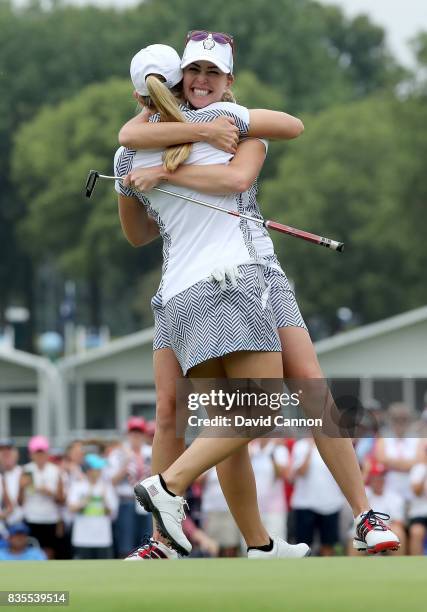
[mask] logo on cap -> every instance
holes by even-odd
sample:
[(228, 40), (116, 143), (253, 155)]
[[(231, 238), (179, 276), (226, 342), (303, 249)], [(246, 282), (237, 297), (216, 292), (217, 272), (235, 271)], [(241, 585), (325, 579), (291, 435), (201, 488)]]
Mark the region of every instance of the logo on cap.
[(206, 50), (210, 50), (214, 48), (215, 44), (215, 42), (212, 36), (212, 34), (209, 34), (207, 38), (203, 41), (203, 46)]

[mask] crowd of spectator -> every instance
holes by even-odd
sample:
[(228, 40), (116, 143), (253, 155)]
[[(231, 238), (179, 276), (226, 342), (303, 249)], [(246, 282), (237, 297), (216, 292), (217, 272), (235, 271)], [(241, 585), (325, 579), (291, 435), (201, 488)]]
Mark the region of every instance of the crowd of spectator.
[[(142, 417), (130, 417), (124, 439), (112, 441), (73, 440), (62, 453), (50, 448), (48, 439), (40, 435), (31, 438), (28, 445), (28, 462), (20, 462), (18, 450), (11, 439), (0, 440), (0, 560), (45, 559), (98, 559), (123, 558), (152, 534), (152, 518), (134, 501), (133, 488), (136, 483), (150, 474), (154, 422), (146, 422)], [(312, 439), (307, 437), (298, 440), (264, 439), (254, 440), (249, 447), (256, 480), (260, 511), (267, 530), (292, 542), (301, 541), (313, 546), (315, 554), (326, 556), (337, 554), (359, 554), (352, 548), (352, 516), (348, 505), (324, 463)], [(391, 404), (386, 414), (374, 401), (370, 407), (369, 425), (361, 438), (353, 440), (366, 485), (368, 498), (373, 509), (390, 515), (391, 528), (400, 536), (401, 548), (396, 554), (421, 555), (427, 553), (427, 440), (423, 431), (413, 429), (413, 414), (405, 404)], [(216, 556), (231, 557), (243, 554), (244, 544), (226, 504), (215, 470), (211, 469), (199, 479), (188, 493), (191, 511), (183, 526), (194, 547), (193, 556)], [(419, 422), (427, 429), (427, 408)]]

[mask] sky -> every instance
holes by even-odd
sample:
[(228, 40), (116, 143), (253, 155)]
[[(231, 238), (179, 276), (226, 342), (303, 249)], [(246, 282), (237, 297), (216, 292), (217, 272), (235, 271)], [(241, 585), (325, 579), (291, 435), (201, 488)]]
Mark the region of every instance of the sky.
[[(427, 31), (427, 0), (317, 0), (325, 4), (335, 4), (341, 6), (346, 14), (351, 17), (361, 13), (367, 13), (373, 22), (377, 23), (385, 28), (389, 46), (395, 56), (405, 65), (412, 65), (412, 55), (406, 42), (422, 29)], [(139, 0), (69, 0), (72, 4), (94, 4), (100, 6), (111, 6), (118, 7), (138, 4)], [(15, 0), (17, 4), (23, 4), (26, 0)], [(268, 2), (275, 0), (264, 0)]]
[(367, 13), (372, 20), (385, 28), (389, 47), (399, 60), (406, 65), (411, 65), (413, 58), (406, 42), (421, 30), (427, 31), (427, 0), (319, 0), (325, 4), (333, 4), (340, 5), (348, 16), (354, 16), (360, 13)]

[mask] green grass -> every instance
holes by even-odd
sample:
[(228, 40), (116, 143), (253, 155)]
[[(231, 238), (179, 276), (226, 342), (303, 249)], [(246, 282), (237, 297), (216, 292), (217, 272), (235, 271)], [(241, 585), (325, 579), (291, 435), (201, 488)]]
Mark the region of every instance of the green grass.
[(354, 612), (359, 611), (412, 612), (425, 611), (427, 607), (427, 558), (380, 557), (376, 558), (341, 558), (264, 561), (232, 560), (197, 560), (130, 562), (115, 561), (1, 562), (0, 567), (0, 590), (70, 590), (70, 606), (64, 610), (99, 612), (140, 610), (181, 612), (226, 612), (283, 610), (301, 612)]

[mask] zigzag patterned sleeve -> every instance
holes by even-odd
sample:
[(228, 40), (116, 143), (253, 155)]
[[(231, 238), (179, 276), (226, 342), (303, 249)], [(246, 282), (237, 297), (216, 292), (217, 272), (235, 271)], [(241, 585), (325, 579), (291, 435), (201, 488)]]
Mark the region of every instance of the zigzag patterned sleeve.
[[(184, 105), (179, 107), (183, 111), (188, 122), (193, 123), (211, 122), (218, 118), (218, 117), (225, 116), (233, 118), (236, 126), (239, 130), (241, 138), (247, 136), (249, 129), (249, 113), (246, 108), (234, 103), (226, 102), (220, 102), (209, 106), (205, 109), (200, 109), (196, 111), (187, 109)], [(149, 118), (149, 122), (155, 123), (160, 121), (160, 116), (158, 113), (153, 115)]]
[[(132, 169), (132, 163), (136, 151), (128, 149), (122, 146), (116, 152), (114, 159), (114, 176), (122, 177), (129, 173)], [(132, 197), (136, 195), (136, 193), (132, 188), (126, 187), (119, 181), (115, 181), (115, 188), (116, 192), (124, 196)]]
[[(122, 146), (116, 152), (114, 159), (114, 175), (121, 177), (129, 173), (133, 167), (133, 161), (136, 151), (128, 149)], [(140, 192), (129, 187), (125, 187), (120, 181), (115, 181), (115, 189), (118, 194), (129, 197), (135, 197), (142, 203), (147, 206), (150, 206), (150, 201)]]

